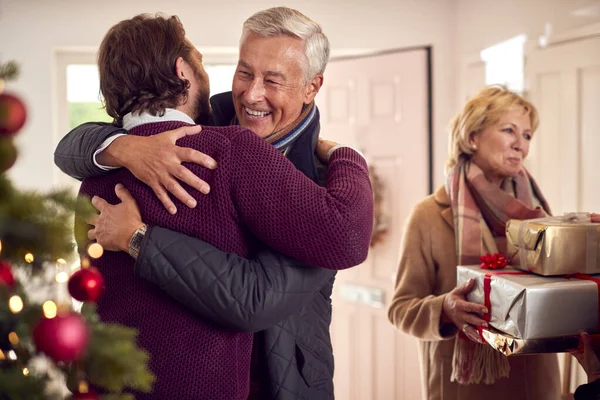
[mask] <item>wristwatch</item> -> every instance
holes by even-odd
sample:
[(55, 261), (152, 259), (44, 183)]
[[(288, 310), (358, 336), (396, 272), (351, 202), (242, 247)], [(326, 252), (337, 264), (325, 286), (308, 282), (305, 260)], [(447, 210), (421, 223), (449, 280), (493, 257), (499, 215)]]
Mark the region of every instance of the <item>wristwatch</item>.
[(141, 243), (146, 233), (147, 229), (147, 225), (144, 225), (137, 229), (131, 238), (129, 244), (128, 248), (128, 252), (133, 258), (137, 259), (141, 247)]

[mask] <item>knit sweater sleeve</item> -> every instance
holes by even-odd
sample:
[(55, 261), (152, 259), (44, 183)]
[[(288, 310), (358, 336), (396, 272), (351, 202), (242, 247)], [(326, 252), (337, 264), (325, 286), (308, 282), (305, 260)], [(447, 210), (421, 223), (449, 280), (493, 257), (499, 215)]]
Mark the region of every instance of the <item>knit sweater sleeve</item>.
[(426, 341), (444, 340), (453, 337), (457, 331), (453, 324), (443, 323), (441, 320), (443, 304), (445, 294), (439, 295), (434, 295), (437, 268), (433, 259), (432, 249), (431, 230), (430, 226), (427, 222), (427, 210), (417, 205), (411, 214), (404, 229), (403, 240), (396, 280), (395, 291), (388, 312), (388, 317), (392, 324), (405, 333)]
[(366, 162), (362, 156), (350, 148), (340, 148), (330, 156), (327, 187), (320, 187), (295, 168), (289, 161), (270, 145), (255, 135), (243, 131), (232, 143), (232, 159), (234, 163), (232, 174), (232, 188), (233, 198), (243, 223), (259, 238), (270, 247), (297, 259), (329, 269), (343, 269), (358, 265), (366, 259), (368, 251), (373, 221), (373, 196)]

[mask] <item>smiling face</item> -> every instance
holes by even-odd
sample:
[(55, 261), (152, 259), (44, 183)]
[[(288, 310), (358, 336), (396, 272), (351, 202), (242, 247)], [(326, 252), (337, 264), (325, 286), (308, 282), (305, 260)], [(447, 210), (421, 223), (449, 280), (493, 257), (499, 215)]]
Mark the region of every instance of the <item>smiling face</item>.
[(286, 127), (295, 121), (301, 113), (304, 104), (310, 104), (314, 99), (322, 83), (322, 74), (318, 74), (307, 83), (303, 78), (303, 67), (306, 62), (304, 51), (304, 42), (300, 39), (285, 35), (270, 37), (263, 37), (250, 32), (241, 46), (239, 62), (234, 76), (232, 88), (235, 111), (241, 126), (251, 130), (259, 136), (264, 138)]
[(476, 133), (471, 134), (469, 142), (474, 150), (471, 161), (481, 168), (489, 181), (499, 183), (506, 178), (516, 176), (523, 167), (523, 162), (529, 151), (530, 142), (532, 138), (532, 130), (530, 116), (523, 108), (519, 107), (507, 112), (495, 123)]

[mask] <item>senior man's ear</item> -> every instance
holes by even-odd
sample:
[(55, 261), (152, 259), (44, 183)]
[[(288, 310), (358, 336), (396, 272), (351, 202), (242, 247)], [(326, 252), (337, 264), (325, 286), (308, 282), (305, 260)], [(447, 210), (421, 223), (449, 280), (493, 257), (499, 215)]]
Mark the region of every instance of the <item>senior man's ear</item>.
[(322, 73), (317, 73), (308, 83), (305, 89), (304, 104), (309, 104), (313, 101), (323, 84), (324, 78)]

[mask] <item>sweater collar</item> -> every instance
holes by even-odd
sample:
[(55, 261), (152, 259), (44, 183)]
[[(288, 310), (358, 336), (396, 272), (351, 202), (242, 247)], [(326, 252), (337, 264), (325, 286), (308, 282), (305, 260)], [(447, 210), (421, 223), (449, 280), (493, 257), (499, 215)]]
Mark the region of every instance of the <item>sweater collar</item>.
[(166, 108), (162, 116), (160, 115), (153, 115), (147, 112), (138, 113), (138, 112), (126, 114), (123, 118), (123, 127), (125, 130), (129, 130), (138, 126), (151, 123), (173, 121), (184, 122), (191, 125), (195, 125), (194, 120), (186, 114), (178, 110), (170, 108)]

